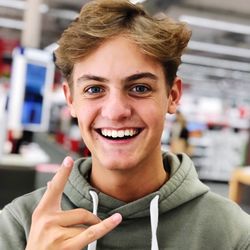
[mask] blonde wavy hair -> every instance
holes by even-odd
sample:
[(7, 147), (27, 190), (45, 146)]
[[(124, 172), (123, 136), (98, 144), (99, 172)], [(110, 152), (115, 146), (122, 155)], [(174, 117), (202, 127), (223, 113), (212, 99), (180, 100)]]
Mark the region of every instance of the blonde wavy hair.
[(94, 0), (84, 5), (79, 15), (63, 33), (58, 42), (59, 46), (55, 52), (56, 64), (70, 85), (72, 81), (72, 71), (75, 63), (88, 55), (99, 47), (102, 43), (111, 38), (120, 35), (125, 35), (138, 45), (142, 52), (156, 59), (162, 64), (166, 78), (167, 87), (171, 87), (181, 61), (181, 56), (191, 36), (191, 32), (185, 23), (174, 21), (166, 16), (159, 18), (153, 17), (146, 12), (141, 5), (132, 4), (127, 0)]

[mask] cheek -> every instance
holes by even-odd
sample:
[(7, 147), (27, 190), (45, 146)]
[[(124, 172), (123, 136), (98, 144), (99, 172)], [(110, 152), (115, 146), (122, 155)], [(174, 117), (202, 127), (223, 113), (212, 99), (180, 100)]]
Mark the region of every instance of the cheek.
[(160, 129), (162, 128), (165, 121), (165, 117), (166, 111), (165, 113), (165, 108), (164, 106), (164, 110), (162, 106), (156, 105), (150, 105), (152, 106), (146, 105), (141, 106), (144, 107), (148, 107), (146, 108), (142, 108), (141, 112), (141, 117), (148, 126), (150, 126), (154, 128)]
[(94, 140), (98, 139), (97, 133), (93, 133), (93, 128), (99, 116), (100, 110), (100, 106), (98, 103), (94, 102), (84, 101), (80, 101), (82, 102), (79, 102), (75, 105), (79, 128), (80, 128), (81, 134), (82, 137), (87, 146), (90, 148), (92, 143), (93, 143), (93, 138)]
[(166, 96), (157, 96), (159, 97), (151, 101), (151, 104), (145, 104), (141, 106), (146, 107), (148, 107), (145, 109), (144, 107), (145, 112), (149, 114), (149, 116), (154, 116), (156, 120), (161, 121), (162, 118), (164, 121), (168, 108), (168, 98), (167, 100)]
[(77, 120), (78, 118), (78, 123), (81, 130), (83, 130), (90, 126), (90, 125), (93, 121), (93, 119), (94, 115), (90, 106), (89, 105), (81, 104), (79, 104), (79, 103), (75, 105), (75, 109)]

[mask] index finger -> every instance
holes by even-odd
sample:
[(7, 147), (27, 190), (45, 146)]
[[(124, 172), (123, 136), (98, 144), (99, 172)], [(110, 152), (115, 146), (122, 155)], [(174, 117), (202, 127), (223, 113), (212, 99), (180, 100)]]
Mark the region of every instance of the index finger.
[(68, 249), (81, 249), (91, 243), (99, 239), (111, 231), (121, 223), (122, 219), (122, 218), (121, 214), (117, 213), (116, 213), (104, 220), (97, 224), (93, 225), (89, 227), (84, 231), (75, 237), (70, 239), (69, 239), (67, 243), (70, 248)]
[(61, 197), (65, 186), (72, 169), (74, 163), (72, 158), (68, 156), (64, 159), (64, 160), (60, 168), (59, 168), (57, 172), (50, 182), (48, 183), (46, 192), (44, 194), (38, 206), (43, 209), (49, 208), (56, 209), (60, 209)]

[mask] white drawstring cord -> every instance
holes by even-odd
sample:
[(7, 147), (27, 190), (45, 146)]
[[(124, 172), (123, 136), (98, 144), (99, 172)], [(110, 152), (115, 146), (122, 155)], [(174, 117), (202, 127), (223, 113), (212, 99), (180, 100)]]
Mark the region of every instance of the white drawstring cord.
[(151, 246), (151, 250), (157, 250), (159, 249), (158, 245), (157, 236), (157, 231), (158, 223), (159, 211), (158, 207), (159, 207), (158, 203), (159, 199), (159, 195), (157, 195), (151, 200), (150, 205), (150, 213), (151, 229), (152, 235)]
[[(159, 195), (157, 195), (151, 200), (150, 205), (150, 215), (151, 229), (152, 235), (151, 246), (151, 250), (159, 250), (157, 238), (158, 216), (159, 218)], [(93, 214), (97, 215), (98, 203), (99, 200), (96, 192), (92, 190), (89, 191), (89, 192), (93, 202)], [(88, 250), (96, 250), (97, 241), (94, 241), (88, 245)]]
[[(97, 215), (98, 201), (98, 196), (96, 192), (92, 190), (89, 191), (89, 192), (93, 202), (93, 214), (96, 215)], [(96, 250), (97, 241), (95, 241), (91, 243), (88, 245), (88, 250)]]

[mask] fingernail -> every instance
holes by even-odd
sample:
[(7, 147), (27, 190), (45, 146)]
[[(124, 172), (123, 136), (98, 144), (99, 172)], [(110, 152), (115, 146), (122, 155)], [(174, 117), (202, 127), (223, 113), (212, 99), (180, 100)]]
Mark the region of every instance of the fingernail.
[(63, 164), (65, 167), (71, 167), (72, 163), (72, 161), (71, 157), (68, 156), (64, 159)]
[(111, 216), (113, 217), (111, 217), (114, 222), (118, 224), (122, 221), (122, 217), (121, 214), (117, 213), (113, 215)]

